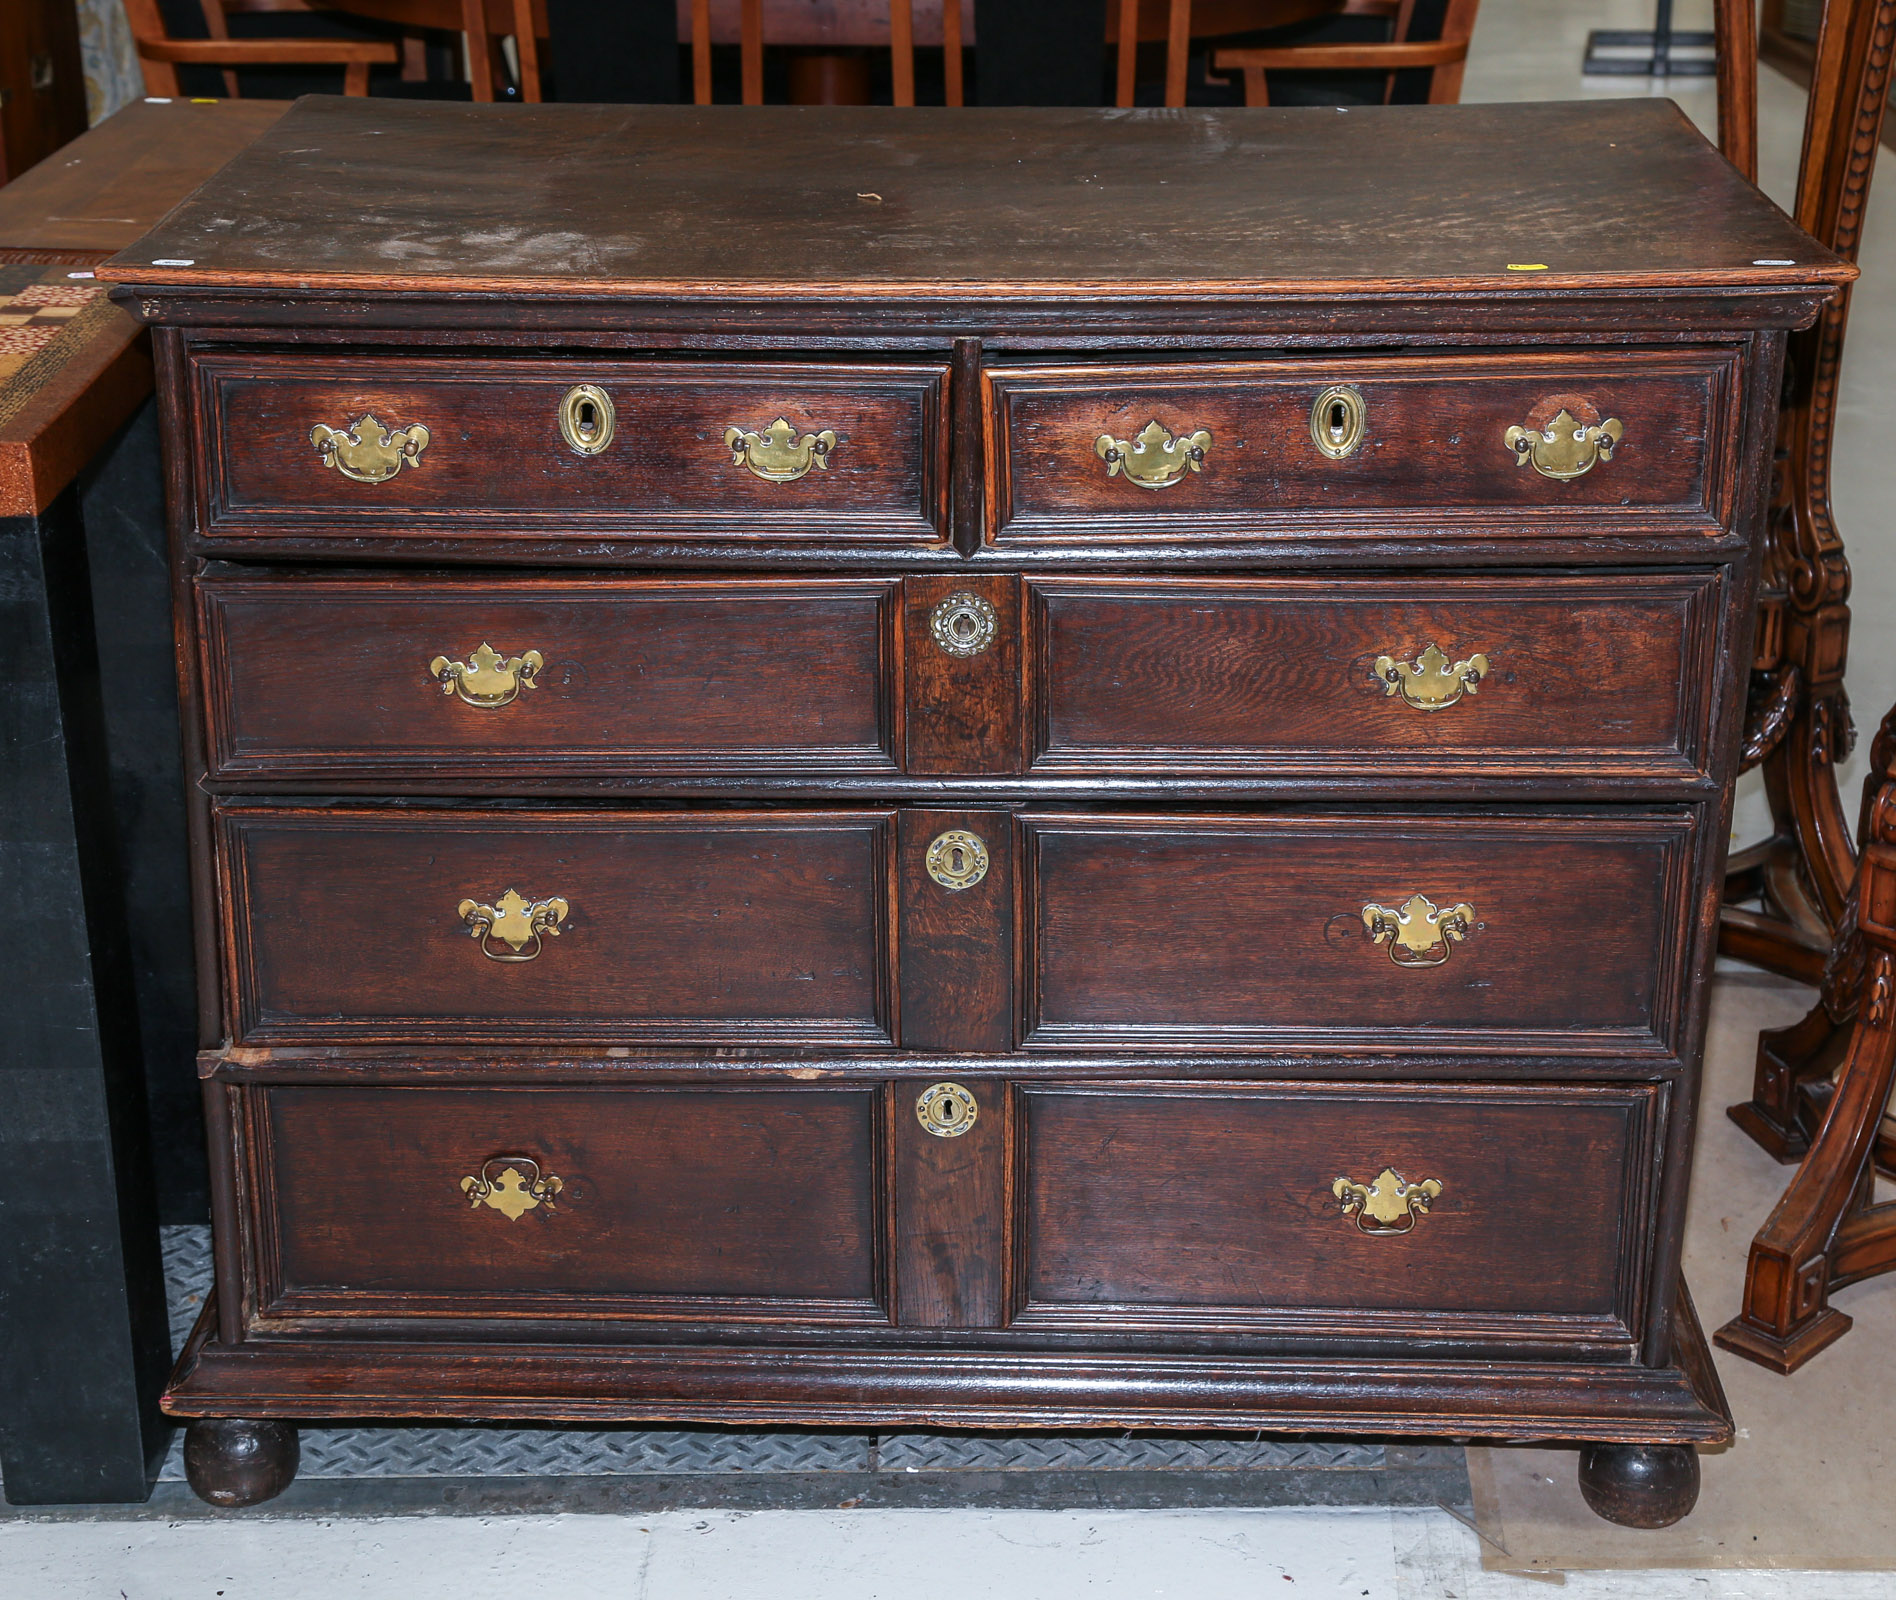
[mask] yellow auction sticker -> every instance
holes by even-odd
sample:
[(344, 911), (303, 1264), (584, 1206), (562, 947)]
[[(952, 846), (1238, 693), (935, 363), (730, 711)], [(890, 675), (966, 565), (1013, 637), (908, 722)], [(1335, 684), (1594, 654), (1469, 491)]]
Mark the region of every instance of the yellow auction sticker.
[(1520, 272), (1535, 272), (1549, 270), (1548, 266), (1542, 263), (1522, 264), (1509, 263), (1506, 270)]

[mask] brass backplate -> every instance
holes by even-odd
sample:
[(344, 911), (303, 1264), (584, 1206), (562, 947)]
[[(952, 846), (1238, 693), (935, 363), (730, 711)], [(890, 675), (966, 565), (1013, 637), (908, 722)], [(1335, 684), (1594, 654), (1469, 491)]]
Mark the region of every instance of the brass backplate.
[(1397, 909), (1370, 902), (1361, 908), (1360, 915), (1374, 943), (1388, 945), (1391, 961), (1399, 967), (1438, 967), (1449, 960), (1453, 943), (1467, 940), (1476, 930), (1476, 913), (1471, 904), (1460, 903), (1443, 910), (1418, 891)]
[(1094, 453), (1106, 463), (1108, 478), (1123, 474), (1127, 482), (1148, 490), (1160, 490), (1179, 482), (1187, 472), (1200, 473), (1213, 442), (1211, 432), (1201, 429), (1177, 436), (1154, 418), (1130, 442), (1102, 432), (1094, 442)]
[(1384, 685), (1385, 696), (1400, 696), (1406, 705), (1418, 710), (1432, 711), (1451, 707), (1467, 695), (1476, 695), (1481, 681), (1491, 668), (1487, 655), (1478, 652), (1465, 659), (1452, 661), (1431, 642), (1412, 663), (1390, 655), (1379, 656), (1372, 667), (1374, 677)]
[(548, 1211), (557, 1210), (553, 1200), (565, 1186), (558, 1176), (543, 1175), (538, 1162), (523, 1156), (500, 1156), (485, 1161), (478, 1174), (461, 1178), (460, 1189), (476, 1210), (484, 1205), (515, 1221), (529, 1211), (544, 1205)]
[(1443, 1193), (1444, 1185), (1433, 1177), (1411, 1185), (1391, 1168), (1386, 1168), (1367, 1185), (1339, 1175), (1332, 1186), (1332, 1193), (1341, 1204), (1342, 1215), (1353, 1218), (1359, 1231), (1374, 1236), (1397, 1236), (1413, 1231), (1418, 1217), (1427, 1214), (1432, 1203)]
[(1310, 424), (1311, 437), (1318, 450), (1327, 457), (1338, 460), (1348, 458), (1360, 448), (1366, 432), (1367, 410), (1361, 392), (1349, 385), (1335, 385), (1321, 391), (1312, 405)]
[(507, 964), (532, 961), (540, 954), (544, 937), (557, 937), (570, 908), (567, 899), (550, 897), (530, 902), (511, 887), (491, 905), (466, 898), (458, 905), (458, 914), (489, 959)]
[(484, 640), (465, 663), (443, 655), (432, 658), (427, 671), (439, 684), (444, 694), (455, 696), (470, 705), (483, 709), (497, 709), (514, 701), (522, 690), (535, 688), (537, 675), (545, 665), (541, 652), (532, 649), (505, 659)]
[(840, 442), (839, 435), (831, 428), (800, 435), (785, 417), (780, 416), (759, 433), (730, 426), (724, 432), (724, 444), (732, 451), (732, 464), (742, 466), (759, 478), (776, 484), (799, 480), (813, 469), (828, 469), (831, 455)]
[(996, 635), (998, 619), (994, 606), (981, 596), (967, 592), (957, 592), (938, 603), (930, 612), (930, 632), (937, 646), (949, 655), (964, 658), (976, 656), (988, 649)]
[(585, 456), (598, 455), (611, 444), (616, 426), (616, 411), (610, 396), (601, 388), (592, 384), (578, 384), (567, 390), (559, 405), (557, 417), (559, 429), (565, 442), (575, 453)]

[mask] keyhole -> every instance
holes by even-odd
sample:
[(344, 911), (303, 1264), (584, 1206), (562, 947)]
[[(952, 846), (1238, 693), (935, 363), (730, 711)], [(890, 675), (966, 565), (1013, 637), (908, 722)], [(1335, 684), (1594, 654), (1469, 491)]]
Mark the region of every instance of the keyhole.
[(952, 625), (952, 630), (959, 640), (965, 641), (973, 637), (977, 630), (972, 618), (965, 613), (955, 616)]
[(590, 400), (583, 400), (578, 409), (578, 423), (577, 430), (584, 441), (589, 442), (596, 436), (598, 428), (598, 415), (595, 403)]
[(959, 875), (966, 871), (966, 853), (962, 847), (956, 846), (951, 850), (949, 860), (949, 869), (951, 874)]
[(1334, 441), (1341, 443), (1348, 428), (1348, 415), (1344, 404), (1339, 400), (1333, 400), (1329, 409), (1329, 430)]

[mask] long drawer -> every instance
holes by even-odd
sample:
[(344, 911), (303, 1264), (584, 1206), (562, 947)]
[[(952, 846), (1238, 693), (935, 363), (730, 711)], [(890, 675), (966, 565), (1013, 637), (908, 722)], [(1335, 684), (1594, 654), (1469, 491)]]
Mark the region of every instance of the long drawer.
[(238, 1041), (596, 1039), (688, 1045), (716, 1043), (888, 1044), (894, 1017), (887, 910), (894, 813), (888, 811), (636, 812), (369, 809), (349, 811), (232, 806), (219, 808), (220, 869), (227, 889), (229, 1029)]
[(1729, 350), (1653, 352), (1353, 356), (1247, 361), (990, 368), (986, 373), (988, 538), (1003, 546), (1049, 540), (1154, 539), (1186, 543), (1322, 532), (1377, 538), (1415, 529), (1502, 540), (1570, 533), (1635, 541), (1661, 529), (1714, 531), (1727, 521), (1735, 488), (1737, 355)]
[(1034, 728), (1031, 772), (1052, 777), (1363, 778), (1406, 783), (1567, 778), (1671, 784), (1704, 782), (1714, 746), (1711, 693), (1727, 596), (1721, 569), (1623, 574), (1479, 574), (1407, 580), (1350, 572), (1277, 578), (954, 577), (689, 579), (258, 572), (217, 565), (195, 582), (212, 779), (317, 785), (331, 781), (521, 792), (548, 786), (759, 777), (871, 783), (896, 771), (951, 777), (1021, 772), (1020, 725)]
[(252, 1306), (260, 1332), (296, 1325), (347, 1334), (360, 1319), (645, 1321), (854, 1326), (862, 1337), (916, 1327), (1110, 1335), (1125, 1345), (1255, 1346), (1277, 1339), (1405, 1349), (1415, 1340), (1622, 1350), (1639, 1337), (1656, 1153), (1670, 1092), (1656, 1083), (1545, 1084), (1126, 1080), (1088, 1083), (997, 1079), (528, 1084), (499, 1073), (495, 1082), (363, 1083), (343, 1076), (247, 1086), (236, 1100)]
[(947, 441), (943, 420), (946, 369), (938, 365), (816, 364), (241, 354), (207, 354), (193, 361), (193, 393), (203, 472), (198, 529), (209, 536), (253, 537), (336, 529), (408, 540), (530, 534), (583, 541), (603, 534), (676, 540), (741, 537), (765, 547), (839, 541), (929, 546), (946, 537)]
[(1196, 814), (1029, 813), (1021, 819), (1023, 1045), (1031, 1049), (1290, 1049), (1379, 1054), (1673, 1055), (1683, 1012), (1696, 815), (1688, 810), (1455, 812)]
[(877, 1162), (878, 1092), (874, 1087), (650, 1088), (627, 1092), (498, 1087), (425, 1089), (283, 1086), (251, 1098), (247, 1128), (259, 1249), (256, 1301), (265, 1320), (376, 1315), (536, 1318), (610, 1315), (674, 1320), (887, 1322), (878, 1279)]

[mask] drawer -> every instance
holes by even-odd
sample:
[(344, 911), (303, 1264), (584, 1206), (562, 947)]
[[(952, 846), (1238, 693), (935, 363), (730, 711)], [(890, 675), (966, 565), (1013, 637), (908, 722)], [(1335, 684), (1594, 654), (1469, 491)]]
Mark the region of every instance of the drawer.
[(890, 1043), (892, 1005), (887, 907), (893, 827), (892, 811), (668, 812), (419, 809), (330, 810), (228, 806), (218, 808), (219, 866), (227, 895), (230, 1031), (240, 1041), (592, 1039), (631, 1044), (779, 1043), (811, 1046)]
[(1667, 1090), (1654, 1084), (1573, 1086), (1222, 1084), (1024, 1085), (1021, 1239), (1024, 1300), (1015, 1327), (1281, 1332), (1390, 1343), (1459, 1336), (1630, 1344), (1638, 1335), (1653, 1170)]
[(1682, 1016), (1696, 818), (1689, 810), (1461, 813), (1445, 809), (1374, 814), (1130, 815), (1033, 813), (1023, 817), (1025, 1045), (1029, 1048), (1279, 1048), (1376, 1054), (1642, 1055), (1671, 1061)]
[(262, 1322), (363, 1316), (888, 1322), (878, 1289), (876, 1178), (877, 1091), (872, 1087), (617, 1088), (424, 1088), (300, 1085), (246, 1090), (243, 1101), (257, 1308)]
[(1512, 541), (1567, 534), (1636, 540), (1658, 533), (1713, 532), (1726, 522), (1735, 489), (1737, 355), (1720, 349), (1662, 352), (1364, 357), (1202, 363), (993, 368), (985, 373), (989, 538), (998, 543), (1129, 538), (1198, 541), (1320, 534), (1379, 539), (1406, 532)]
[(896, 583), (885, 579), (718, 581), (225, 575), (200, 580), (197, 587), (213, 777), (289, 779), (387, 775), (399, 780), (514, 784), (669, 773), (813, 773), (894, 771), (883, 686)]
[(939, 366), (314, 356), (209, 354), (194, 361), (195, 423), (204, 470), (198, 528), (211, 537), (311, 533), (333, 528), (419, 542), (443, 537), (647, 537), (664, 541), (740, 537), (767, 546), (845, 541), (932, 545), (946, 538), (947, 440), (942, 418), (946, 369)]
[(1261, 777), (1355, 775), (1390, 783), (1439, 776), (1692, 780), (1707, 776), (1724, 580), (1719, 572), (1661, 572), (1629, 576), (1486, 576), (1398, 581), (1350, 575), (1277, 579), (1029, 579), (1036, 633), (1037, 774), (1147, 772)]

